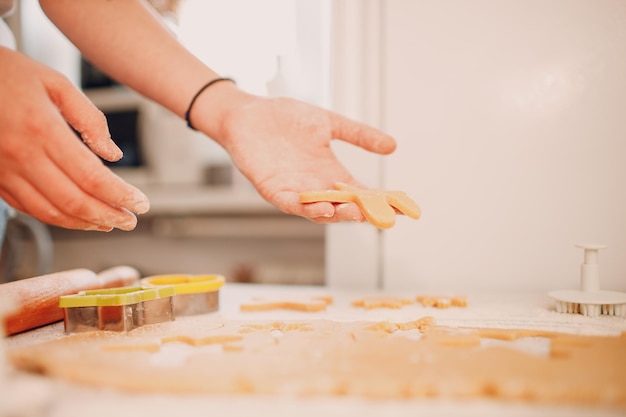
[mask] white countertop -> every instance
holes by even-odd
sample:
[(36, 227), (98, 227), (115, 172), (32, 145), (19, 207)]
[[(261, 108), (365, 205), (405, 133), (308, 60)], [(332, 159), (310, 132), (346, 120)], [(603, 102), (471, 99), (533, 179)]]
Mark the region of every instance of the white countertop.
[[(439, 399), (383, 400), (367, 400), (359, 398), (320, 398), (268, 397), (252, 395), (223, 396), (199, 395), (164, 395), (130, 394), (110, 390), (94, 389), (12, 371), (1, 385), (0, 416), (8, 415), (6, 410), (17, 409), (20, 415), (55, 416), (122, 416), (131, 415), (170, 416), (174, 413), (183, 416), (232, 415), (314, 416), (331, 414), (346, 416), (413, 415), (446, 416), (450, 415), (513, 416), (537, 415), (542, 416), (623, 416), (626, 410), (596, 407), (537, 405), (485, 400), (457, 401)], [(555, 312), (552, 300), (543, 294), (469, 294), (467, 308), (434, 309), (415, 304), (399, 309), (380, 309), (366, 310), (350, 307), (350, 302), (362, 296), (375, 294), (331, 290), (320, 287), (272, 286), (227, 283), (220, 293), (220, 311), (212, 314), (220, 320), (309, 320), (314, 319), (388, 321), (409, 321), (425, 316), (433, 316), (437, 324), (447, 326), (493, 327), (500, 328), (523, 328), (593, 335), (618, 335), (626, 330), (626, 318), (606, 316), (592, 318), (579, 315), (560, 314)], [(311, 313), (289, 311), (239, 312), (239, 305), (253, 297), (264, 296), (273, 297), (283, 295), (332, 295), (334, 300), (325, 312)], [(61, 322), (9, 338), (7, 342), (9, 348), (38, 343), (64, 336)]]

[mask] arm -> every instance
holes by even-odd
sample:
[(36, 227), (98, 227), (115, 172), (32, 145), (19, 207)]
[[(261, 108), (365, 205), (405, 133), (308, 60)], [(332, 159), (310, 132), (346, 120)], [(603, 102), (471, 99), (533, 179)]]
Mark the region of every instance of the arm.
[[(218, 75), (187, 51), (161, 22), (159, 17), (149, 5), (139, 0), (119, 0), (115, 1), (101, 0), (41, 0), (40, 4), (48, 17), (81, 51), (86, 58), (111, 77), (164, 106), (182, 118), (190, 100), (201, 86)], [(216, 123), (224, 118), (222, 113), (239, 102), (247, 99), (248, 95), (225, 82), (211, 87), (211, 94), (204, 98), (213, 100), (207, 104), (213, 111), (212, 124), (206, 123), (201, 128), (216, 136)]]
[[(228, 81), (216, 84), (199, 96), (190, 115), (194, 126), (218, 142), (228, 151), (236, 166), (253, 184), (264, 198), (286, 213), (304, 216), (321, 223), (348, 220), (364, 220), (356, 205), (349, 203), (337, 206), (324, 202), (307, 205), (299, 204), (298, 193), (305, 190), (331, 188), (335, 182), (356, 183), (356, 181), (337, 159), (330, 149), (331, 139), (340, 139), (376, 153), (387, 154), (395, 150), (395, 141), (389, 136), (375, 129), (314, 106), (294, 100), (261, 98), (247, 94)], [(48, 16), (83, 53), (93, 63), (114, 78), (149, 98), (158, 102), (182, 117), (192, 97), (201, 86), (219, 76), (183, 48), (161, 23), (150, 7), (138, 0), (115, 1), (95, 0), (39, 0)]]

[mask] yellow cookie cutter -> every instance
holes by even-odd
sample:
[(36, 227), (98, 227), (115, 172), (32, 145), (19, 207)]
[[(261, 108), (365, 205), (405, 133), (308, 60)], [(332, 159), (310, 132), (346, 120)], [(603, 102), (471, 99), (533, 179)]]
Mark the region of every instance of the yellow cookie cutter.
[(146, 288), (139, 286), (133, 287), (124, 287), (96, 290), (92, 290), (82, 291), (77, 294), (59, 297), (59, 306), (63, 308), (85, 307), (92, 306), (121, 306), (135, 304), (141, 302), (149, 301), (175, 295), (174, 287)]
[(224, 276), (215, 274), (205, 275), (169, 274), (163, 275), (156, 275), (143, 278), (140, 282), (145, 287), (154, 287), (169, 286), (173, 287), (175, 292), (174, 301), (174, 311), (176, 315), (190, 315), (207, 313), (216, 311), (219, 307), (219, 289), (224, 285), (225, 281)]
[(64, 308), (64, 323), (66, 332), (71, 333), (100, 330), (123, 331), (129, 331), (140, 326), (174, 320), (173, 299), (175, 292), (174, 287), (147, 288), (139, 286), (82, 291), (73, 295), (59, 297), (59, 307)]

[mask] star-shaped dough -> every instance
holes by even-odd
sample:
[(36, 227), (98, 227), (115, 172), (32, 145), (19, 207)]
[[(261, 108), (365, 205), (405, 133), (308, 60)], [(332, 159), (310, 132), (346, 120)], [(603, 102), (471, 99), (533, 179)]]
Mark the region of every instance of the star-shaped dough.
[(421, 209), (417, 204), (402, 191), (389, 191), (377, 189), (363, 189), (342, 183), (337, 183), (334, 190), (309, 191), (300, 193), (300, 202), (304, 203), (323, 202), (344, 203), (351, 202), (356, 203), (367, 220), (378, 228), (385, 229), (392, 227), (395, 223), (396, 210), (414, 219), (418, 219), (421, 215)]

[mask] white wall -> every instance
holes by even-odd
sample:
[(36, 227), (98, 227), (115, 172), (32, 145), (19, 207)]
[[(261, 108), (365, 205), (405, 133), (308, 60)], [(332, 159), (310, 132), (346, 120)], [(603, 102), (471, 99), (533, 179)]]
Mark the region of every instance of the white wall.
[[(381, 278), (386, 289), (456, 290), (546, 290), (577, 287), (582, 252), (573, 245), (579, 242), (607, 243), (610, 247), (601, 253), (602, 288), (626, 291), (626, 1), (552, 0), (548, 1), (486, 0), (391, 0), (370, 2), (380, 4), (380, 49), (371, 53), (380, 54), (380, 125), (400, 141), (396, 154), (385, 159), (381, 177), (385, 188), (406, 190), (423, 208), (423, 218), (417, 222), (402, 217), (394, 229), (385, 232), (377, 250), (382, 258)], [(351, 268), (345, 262), (358, 265), (362, 257), (328, 254), (330, 266), (344, 256), (343, 272)]]

